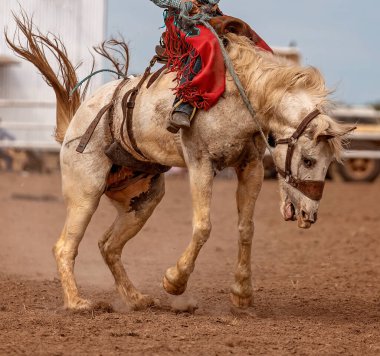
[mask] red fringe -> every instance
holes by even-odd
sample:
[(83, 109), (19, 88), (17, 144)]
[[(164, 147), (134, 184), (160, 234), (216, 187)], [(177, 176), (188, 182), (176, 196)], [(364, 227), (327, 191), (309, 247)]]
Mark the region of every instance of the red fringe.
[[(207, 109), (210, 107), (204, 99), (203, 93), (198, 89), (192, 86), (189, 77), (194, 74), (193, 69), (197, 60), (201, 55), (191, 46), (182, 39), (180, 31), (177, 27), (168, 25), (165, 34), (164, 39), (166, 50), (166, 54), (168, 57), (168, 63), (167, 65), (170, 72), (176, 72), (176, 80), (177, 84), (174, 90), (177, 96), (185, 102), (189, 102), (199, 109)], [(185, 77), (185, 83), (181, 84), (180, 83)], [(187, 63), (189, 57), (192, 59)]]
[[(199, 35), (191, 36), (187, 36), (185, 32), (181, 30), (176, 26), (174, 16), (169, 16), (166, 21), (167, 30), (164, 36), (164, 40), (166, 48), (166, 53), (168, 57), (168, 70), (176, 73), (176, 85), (173, 89), (178, 97), (184, 101), (190, 103), (197, 108), (207, 110), (216, 104), (218, 100), (225, 90), (225, 67), (223, 57), (219, 47), (219, 43), (212, 33), (204, 26), (198, 24)], [(193, 69), (199, 57), (202, 63), (202, 68), (198, 73), (194, 73)]]

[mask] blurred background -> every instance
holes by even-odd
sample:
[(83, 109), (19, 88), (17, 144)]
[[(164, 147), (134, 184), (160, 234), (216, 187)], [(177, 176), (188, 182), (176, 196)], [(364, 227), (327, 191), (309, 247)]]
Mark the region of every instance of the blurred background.
[[(237, 1), (220, 1), (221, 9), (227, 14), (244, 19), (275, 49), (276, 53), (301, 63), (318, 67), (324, 74), (329, 87), (334, 90), (332, 97), (337, 102), (336, 119), (358, 124), (358, 129), (346, 155), (346, 165), (337, 167), (336, 171), (346, 180), (372, 181), (380, 174), (379, 129), (380, 114), (374, 109), (380, 109), (380, 92), (378, 81), (380, 74), (380, 49), (378, 37), (379, 26), (376, 15), (380, 10), (380, 3), (374, 0), (366, 0), (365, 5), (353, 0), (341, 0), (310, 2), (295, 0), (290, 2), (241, 0)], [(163, 29), (162, 10), (149, 1), (99, 0), (56, 1), (46, 0), (2, 0), (0, 4), (0, 29), (5, 28), (11, 36), (15, 30), (11, 11), (18, 13), (21, 7), (34, 18), (34, 22), (42, 32), (51, 32), (59, 35), (67, 47), (70, 59), (76, 64), (81, 64), (78, 70), (79, 79), (85, 77), (91, 70), (92, 58), (90, 53), (93, 46), (112, 36), (122, 35), (129, 44), (131, 53), (130, 74), (137, 74), (143, 71), (152, 55)], [(53, 91), (46, 86), (33, 66), (15, 57), (7, 47), (2, 34), (0, 40), (0, 169), (49, 171), (58, 169), (57, 154), (59, 147), (52, 138), (55, 122), (55, 104)], [(92, 79), (91, 90), (112, 79), (111, 75), (101, 74)], [(266, 177), (275, 177), (275, 172), (268, 158)], [(95, 69), (105, 68), (107, 64), (98, 56)]]

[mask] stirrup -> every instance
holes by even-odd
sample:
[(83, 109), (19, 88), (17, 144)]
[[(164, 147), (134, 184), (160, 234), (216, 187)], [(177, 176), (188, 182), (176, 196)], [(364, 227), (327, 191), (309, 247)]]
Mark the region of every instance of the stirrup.
[[(174, 134), (179, 132), (178, 131), (183, 127), (177, 125), (176, 123), (172, 121), (172, 119), (173, 115), (177, 112), (181, 113), (180, 111), (176, 111), (176, 110), (183, 102), (183, 100), (181, 99), (174, 105), (172, 110), (171, 111), (170, 115), (166, 128), (169, 132), (174, 133)], [(191, 114), (188, 119), (190, 125), (197, 111), (197, 107), (193, 107), (193, 110)], [(184, 113), (182, 114), (187, 114), (185, 113)]]

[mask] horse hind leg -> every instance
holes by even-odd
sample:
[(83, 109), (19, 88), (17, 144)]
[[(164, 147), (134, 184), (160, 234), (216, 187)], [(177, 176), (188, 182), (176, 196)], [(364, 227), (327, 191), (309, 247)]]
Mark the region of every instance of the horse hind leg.
[(84, 309), (88, 309), (92, 306), (90, 301), (80, 298), (74, 274), (75, 259), (78, 253), (78, 248), (93, 214), (97, 208), (102, 192), (95, 189), (84, 194), (84, 190), (72, 187), (69, 197), (66, 193), (67, 209), (67, 215), (64, 227), (60, 237), (53, 249), (64, 294), (64, 304), (66, 308), (79, 310)]
[(99, 248), (105, 262), (108, 266), (114, 277), (116, 286), (124, 302), (133, 310), (143, 309), (154, 304), (153, 299), (146, 295), (141, 294), (136, 288), (130, 280), (122, 263), (121, 258), (122, 251), (126, 243), (131, 239), (139, 232), (163, 197), (165, 192), (164, 179), (163, 175), (149, 176), (120, 192), (112, 193), (107, 194), (111, 201), (118, 211), (118, 215), (112, 225), (99, 242)]
[(99, 204), (100, 199), (103, 194), (106, 184), (106, 179), (110, 168), (110, 164), (105, 156), (99, 154), (95, 151), (83, 155), (79, 155), (73, 151), (76, 147), (72, 144), (67, 144), (62, 147), (61, 156), (62, 190), (67, 208), (67, 212), (65, 224), (60, 237), (53, 249), (63, 290), (65, 307), (69, 309), (88, 309), (92, 307), (91, 302), (80, 297), (74, 275), (74, 271), (75, 259), (78, 253), (78, 248), (90, 221)]

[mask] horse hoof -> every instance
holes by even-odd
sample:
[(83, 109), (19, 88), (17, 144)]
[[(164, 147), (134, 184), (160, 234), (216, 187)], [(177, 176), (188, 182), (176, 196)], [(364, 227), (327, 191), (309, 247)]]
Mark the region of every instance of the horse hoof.
[(151, 297), (148, 295), (140, 295), (137, 300), (133, 302), (132, 309), (136, 311), (144, 310), (149, 308), (152, 307), (159, 306), (160, 304), (159, 300), (156, 300)]
[(166, 276), (164, 276), (163, 281), (163, 287), (167, 293), (168, 293), (172, 295), (180, 295), (184, 293), (186, 289), (187, 285), (188, 284), (185, 284), (181, 286), (177, 286), (173, 284), (168, 280)]
[(242, 297), (232, 293), (230, 293), (230, 299), (233, 305), (238, 308), (245, 309), (251, 307), (253, 303), (253, 298), (252, 296), (248, 297)]
[(73, 311), (87, 311), (92, 309), (93, 307), (93, 303), (90, 301), (85, 299), (79, 298), (75, 298), (77, 299), (71, 301), (64, 307), (67, 309)]

